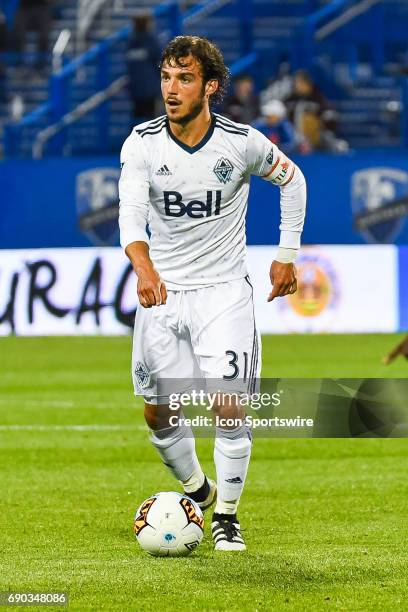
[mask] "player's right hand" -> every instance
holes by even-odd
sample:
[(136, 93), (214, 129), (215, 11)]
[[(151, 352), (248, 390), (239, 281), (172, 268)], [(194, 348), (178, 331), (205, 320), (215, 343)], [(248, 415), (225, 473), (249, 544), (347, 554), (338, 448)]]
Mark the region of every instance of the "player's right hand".
[(151, 268), (152, 269), (140, 271), (138, 275), (137, 292), (140, 304), (143, 308), (150, 308), (155, 305), (157, 306), (165, 304), (167, 299), (167, 291), (164, 283), (155, 269)]

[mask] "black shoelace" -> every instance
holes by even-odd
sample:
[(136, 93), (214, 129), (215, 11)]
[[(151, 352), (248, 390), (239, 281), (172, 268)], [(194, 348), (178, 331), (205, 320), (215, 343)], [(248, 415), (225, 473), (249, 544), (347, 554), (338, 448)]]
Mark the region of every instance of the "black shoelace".
[(226, 520), (222, 520), (218, 522), (221, 526), (226, 535), (227, 539), (227, 541), (231, 542), (235, 540), (233, 539), (238, 535), (238, 531), (236, 527), (235, 528), (235, 524), (230, 521)]

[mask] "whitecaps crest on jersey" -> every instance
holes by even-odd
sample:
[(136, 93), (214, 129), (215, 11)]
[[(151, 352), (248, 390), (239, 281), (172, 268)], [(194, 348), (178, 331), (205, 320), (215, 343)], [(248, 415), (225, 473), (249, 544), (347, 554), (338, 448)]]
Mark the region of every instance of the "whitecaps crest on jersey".
[(213, 170), (216, 175), (221, 183), (225, 184), (231, 180), (231, 176), (234, 168), (233, 164), (226, 158), (222, 157), (217, 160)]

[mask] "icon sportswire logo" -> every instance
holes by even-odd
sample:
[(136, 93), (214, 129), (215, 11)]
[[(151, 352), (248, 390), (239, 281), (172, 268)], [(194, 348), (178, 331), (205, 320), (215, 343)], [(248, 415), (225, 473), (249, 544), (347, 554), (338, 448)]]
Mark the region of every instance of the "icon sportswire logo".
[(172, 175), (172, 173), (169, 169), (165, 163), (164, 165), (159, 168), (156, 172), (156, 176), (168, 176)]

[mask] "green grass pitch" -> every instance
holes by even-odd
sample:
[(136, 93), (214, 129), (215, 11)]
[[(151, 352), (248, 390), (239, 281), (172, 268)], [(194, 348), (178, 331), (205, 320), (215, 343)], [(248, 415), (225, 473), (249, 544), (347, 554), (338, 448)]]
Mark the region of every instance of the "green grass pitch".
[[(131, 525), (136, 506), (154, 491), (175, 489), (175, 484), (150, 447), (142, 419), (141, 402), (133, 399), (129, 378), (131, 338), (1, 338), (0, 415), (0, 590), (37, 591), (69, 591), (69, 610), (137, 611), (142, 610), (223, 610), (227, 611), (302, 610), (393, 611), (406, 608), (408, 597), (408, 571), (407, 534), (408, 498), (406, 470), (408, 453), (406, 439), (258, 439), (256, 443), (239, 515), (249, 549), (243, 554), (214, 553), (208, 529), (204, 541), (195, 553), (184, 559), (155, 559), (144, 554), (133, 539)], [(398, 341), (399, 335), (335, 336), (298, 336), (264, 337), (263, 374), (275, 377), (354, 377), (408, 376), (408, 363), (400, 359), (386, 369), (379, 360)], [(212, 442), (200, 438), (197, 443), (203, 466), (212, 475)]]

